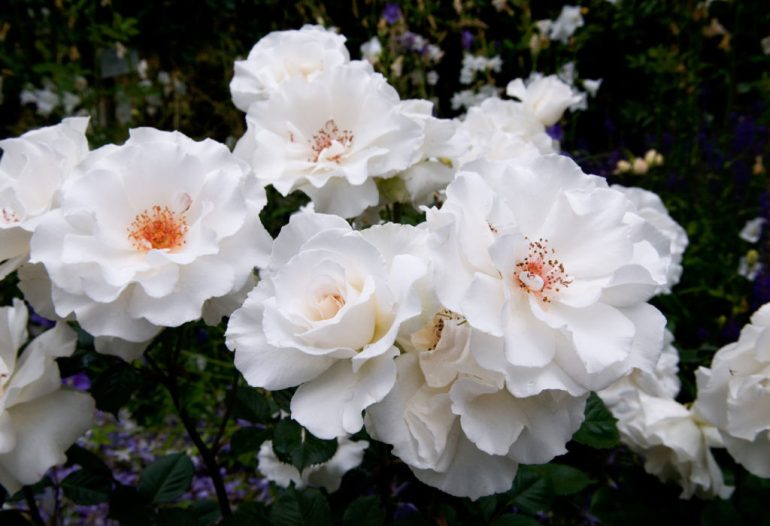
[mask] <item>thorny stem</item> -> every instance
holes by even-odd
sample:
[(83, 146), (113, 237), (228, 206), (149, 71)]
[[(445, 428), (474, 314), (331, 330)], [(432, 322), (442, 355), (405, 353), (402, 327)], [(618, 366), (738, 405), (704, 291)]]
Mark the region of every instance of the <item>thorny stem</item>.
[(182, 342), (182, 332), (180, 331), (173, 349), (168, 349), (168, 337), (162, 340), (168, 359), (168, 369), (166, 373), (148, 354), (144, 354), (147, 362), (159, 376), (170, 395), (175, 408), (190, 438), (196, 447), (205, 465), (214, 486), (222, 517), (229, 517), (232, 513), (227, 493), (216, 458), (216, 453), (206, 445), (196, 427), (196, 423), (189, 414), (181, 399), (178, 380), (178, 358), (181, 352)]

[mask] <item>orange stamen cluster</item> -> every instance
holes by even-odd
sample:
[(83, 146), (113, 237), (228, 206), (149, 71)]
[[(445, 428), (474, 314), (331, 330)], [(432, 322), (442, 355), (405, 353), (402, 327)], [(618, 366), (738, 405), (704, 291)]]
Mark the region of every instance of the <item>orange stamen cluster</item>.
[(562, 287), (567, 288), (573, 281), (566, 273), (563, 265), (555, 256), (555, 249), (547, 247), (547, 240), (541, 238), (536, 241), (530, 242), (528, 255), (521, 261), (517, 263), (513, 278), (520, 288), (533, 295), (545, 303), (552, 303), (550, 293), (559, 293)]
[(145, 252), (152, 249), (171, 250), (179, 248), (185, 244), (185, 235), (188, 230), (186, 218), (182, 215), (177, 215), (166, 206), (155, 205), (151, 209), (147, 210), (136, 216), (128, 230), (129, 238), (137, 250)]
[[(309, 159), (310, 162), (317, 162), (322, 152), (326, 149), (330, 147), (336, 142), (343, 146), (346, 151), (351, 146), (354, 136), (350, 130), (340, 130), (334, 119), (329, 119), (324, 125), (312, 138), (311, 145), (313, 153)], [(327, 158), (334, 162), (339, 163), (343, 152)]]

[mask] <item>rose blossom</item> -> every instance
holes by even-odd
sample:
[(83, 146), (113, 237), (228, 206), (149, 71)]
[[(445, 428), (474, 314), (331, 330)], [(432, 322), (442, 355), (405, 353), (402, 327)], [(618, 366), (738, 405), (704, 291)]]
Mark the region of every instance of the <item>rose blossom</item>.
[(643, 218), (668, 240), (670, 258), (659, 258), (658, 254), (651, 252), (647, 255), (649, 260), (647, 264), (648, 268), (652, 268), (656, 264), (653, 260), (657, 258), (660, 269), (656, 274), (659, 278), (663, 277), (665, 282), (659, 286), (659, 293), (670, 293), (672, 287), (679, 282), (682, 272), (682, 258), (689, 241), (686, 231), (671, 217), (659, 196), (653, 192), (640, 188), (613, 185), (612, 188), (621, 192), (636, 206), (637, 212)]
[(710, 369), (701, 366), (696, 372), (698, 395), (694, 409), (717, 428), (729, 453), (750, 472), (761, 477), (770, 477), (770, 416), (767, 411), (770, 406), (770, 320), (770, 304), (766, 304), (753, 314), (750, 323), (743, 328), (738, 341), (723, 347), (715, 354)]
[(18, 352), (27, 339), (28, 312), (23, 302), (15, 298), (12, 307), (0, 307), (0, 484), (12, 495), (24, 485), (33, 484), (40, 480), (48, 469), (66, 460), (65, 451), (86, 431), (92, 426), (95, 408), (93, 399), (86, 394), (62, 387), (57, 358), (71, 356), (75, 349), (77, 336), (66, 324), (61, 323), (32, 340), (19, 356)]
[(297, 489), (308, 487), (323, 487), (330, 493), (337, 491), (340, 487), (343, 476), (349, 471), (359, 466), (362, 462), (365, 451), (370, 444), (366, 441), (353, 441), (346, 437), (339, 437), (336, 453), (326, 462), (304, 468), (301, 473), (295, 466), (280, 461), (273, 450), (272, 441), (264, 441), (258, 453), (259, 471), (269, 480), (284, 488), (288, 487), (293, 482)]
[(659, 284), (636, 255), (640, 249), (661, 251), (663, 257), (668, 246), (653, 245), (649, 237), (651, 226), (637, 215), (633, 206), (623, 194), (607, 187), (603, 179), (585, 174), (568, 157), (544, 156), (530, 162), (478, 163), (461, 172), (447, 189), (447, 199), (441, 210), (429, 209), (427, 219), (438, 298), (445, 307), (465, 317), (472, 327), (499, 339), (482, 348), (476, 356), (482, 366), (505, 373), (513, 394), (521, 397), (534, 395), (545, 389), (565, 390), (575, 396), (608, 386), (633, 368), (652, 369), (661, 348), (665, 318), (647, 302)]
[(30, 238), (41, 217), (47, 212), (58, 205), (58, 191), (63, 182), (88, 152), (88, 144), (85, 133), (88, 123), (88, 117), (64, 119), (61, 124), (31, 131), (19, 137), (0, 141), (0, 148), (3, 152), (0, 161), (0, 280), (16, 269), (28, 258)]
[(460, 160), (461, 165), (478, 159), (497, 160), (531, 158), (544, 154), (558, 152), (559, 146), (546, 132), (545, 127), (525, 105), (519, 102), (492, 97), (485, 100), (479, 105), (470, 108), (461, 124), (461, 128), (470, 140), (471, 148)]
[(506, 86), (506, 94), (517, 99), (534, 114), (544, 126), (551, 126), (560, 120), (564, 112), (570, 107), (581, 102), (583, 97), (555, 75), (544, 76), (536, 74), (525, 83), (522, 79), (515, 79)]
[(473, 329), (462, 317), (444, 308), (438, 312), (419, 331), (406, 332), (400, 339), (401, 345), (407, 352), (396, 358), (398, 377), (393, 390), (383, 401), (367, 409), (366, 426), (372, 436), (393, 446), (393, 453), (406, 463), (420, 480), (455, 496), (467, 496), (473, 499), (510, 489), (520, 463), (543, 463), (566, 451), (566, 444), (582, 422), (586, 395), (574, 397), (563, 391), (545, 390), (533, 396), (517, 397), (512, 392), (504, 374), (482, 367), (474, 356), (494, 338)]
[(280, 91), (272, 94), (269, 99), (252, 104), (247, 115), (248, 132), (236, 144), (234, 153), (251, 164), (262, 185), (272, 184), (283, 196), (298, 189), (310, 196), (317, 211), (352, 217), (379, 203), (379, 195), (375, 179), (392, 177), (418, 160), (420, 147), (423, 142), (423, 126), (403, 112), (398, 94), (379, 73), (374, 73), (368, 63), (358, 61), (323, 71), (311, 79), (293, 78), (284, 82)]
[(244, 112), (248, 111), (250, 105), (257, 101), (266, 99), (272, 93), (280, 90), (283, 82), (289, 78), (298, 77), (309, 79), (323, 71), (350, 62), (350, 56), (345, 44), (345, 37), (325, 29), (320, 26), (306, 25), (299, 30), (275, 31), (260, 39), (251, 50), (246, 60), (236, 61), (234, 65), (234, 76), (230, 84), (231, 93), (235, 106)]
[(226, 345), (235, 352), (235, 364), (250, 385), (275, 390), (300, 385), (291, 401), (291, 416), (318, 437), (332, 438), (357, 432), (363, 425), (361, 411), (381, 399), (392, 389), (396, 373), (393, 359), (399, 352), (394, 344), (400, 325), (421, 313), (421, 299), (413, 285), (427, 274), (426, 264), (420, 258), (410, 254), (424, 246), (424, 232), (413, 227), (390, 224), (355, 232), (341, 217), (321, 214), (300, 213), (294, 215), (276, 238), (268, 265), (261, 273), (261, 280), (242, 306), (230, 318), (226, 333)]
[(689, 498), (694, 494), (704, 498), (718, 497), (728, 498), (734, 489), (725, 485), (721, 471), (709, 448), (724, 446), (717, 430), (691, 410), (675, 400), (681, 385), (678, 376), (678, 353), (672, 344), (673, 335), (666, 330), (663, 350), (654, 371), (635, 370), (609, 387), (597, 392), (617, 420), (621, 442), (645, 458), (645, 470), (664, 481), (673, 480), (682, 487), (681, 498)]
[(264, 190), (257, 185), (246, 164), (234, 158), (225, 146), (210, 140), (196, 142), (179, 133), (144, 128), (131, 130), (129, 140), (122, 146), (108, 145), (91, 153), (62, 188), (61, 207), (45, 216), (32, 237), (31, 261), (44, 264), (52, 283), (52, 296), (57, 315), (63, 317), (73, 313), (83, 328), (95, 336), (142, 342), (152, 338), (164, 327), (173, 327), (200, 318), (211, 302), (225, 302), (249, 284), (254, 267), (265, 262), (270, 239), (257, 217), (266, 200)]

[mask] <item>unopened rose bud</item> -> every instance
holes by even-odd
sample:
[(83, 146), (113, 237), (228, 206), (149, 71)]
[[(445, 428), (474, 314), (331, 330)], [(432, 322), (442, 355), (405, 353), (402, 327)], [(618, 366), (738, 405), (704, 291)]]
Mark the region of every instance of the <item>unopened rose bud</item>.
[(643, 175), (647, 173), (649, 168), (648, 163), (644, 159), (640, 158), (636, 158), (632, 165), (632, 169), (633, 173), (639, 175)]
[(631, 169), (631, 165), (629, 161), (623, 159), (618, 161), (616, 167), (615, 173), (626, 173), (630, 171)]

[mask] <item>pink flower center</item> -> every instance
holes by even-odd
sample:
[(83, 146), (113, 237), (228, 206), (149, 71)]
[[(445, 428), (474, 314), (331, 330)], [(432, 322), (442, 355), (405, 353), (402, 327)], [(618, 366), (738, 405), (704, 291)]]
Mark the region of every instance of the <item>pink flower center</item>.
[(340, 130), (334, 119), (329, 119), (324, 125), (313, 137), (311, 142), (312, 154), (309, 159), (310, 162), (317, 162), (321, 159), (339, 163), (343, 156), (349, 149), (354, 138), (353, 133), (349, 130)]
[(6, 224), (19, 223), (19, 218), (15, 211), (6, 207), (0, 208), (0, 217)]
[(548, 247), (547, 240), (541, 238), (536, 241), (529, 242), (529, 251), (527, 256), (521, 261), (517, 263), (514, 273), (514, 278), (519, 287), (545, 303), (551, 303), (551, 294), (560, 292), (561, 288), (567, 288), (573, 281), (566, 273), (563, 265), (555, 256), (555, 250)]
[(183, 214), (176, 214), (166, 206), (156, 205), (136, 216), (128, 230), (128, 236), (136, 249), (143, 252), (153, 249), (160, 249), (173, 250), (182, 247), (185, 243), (185, 235), (188, 230), (187, 221)]

